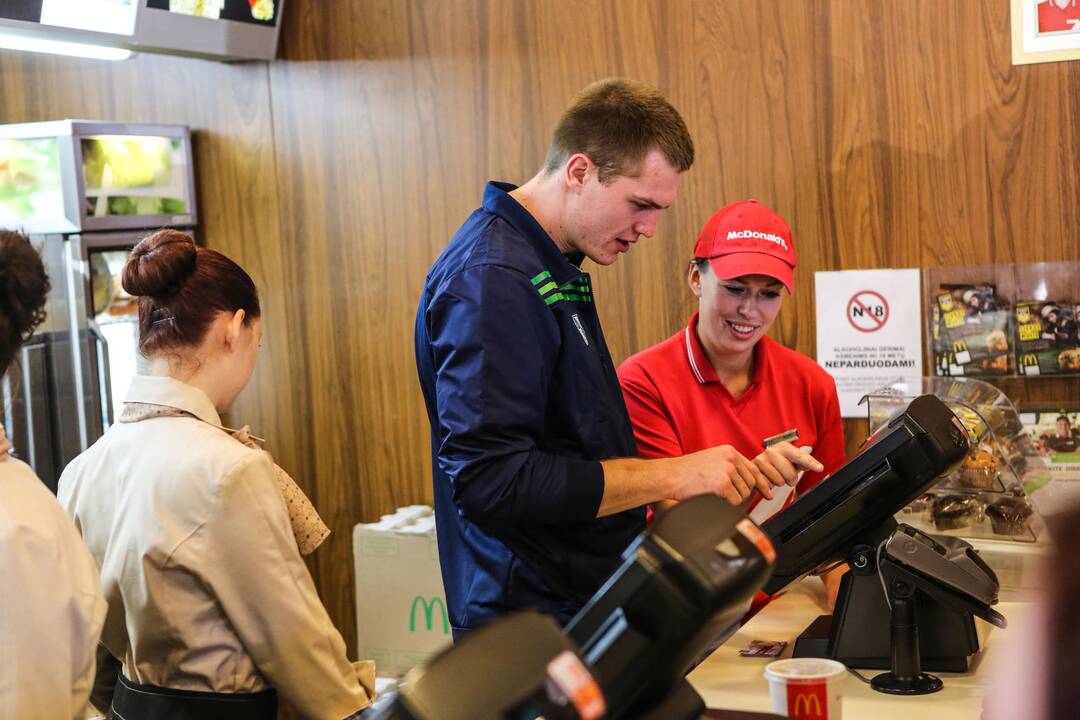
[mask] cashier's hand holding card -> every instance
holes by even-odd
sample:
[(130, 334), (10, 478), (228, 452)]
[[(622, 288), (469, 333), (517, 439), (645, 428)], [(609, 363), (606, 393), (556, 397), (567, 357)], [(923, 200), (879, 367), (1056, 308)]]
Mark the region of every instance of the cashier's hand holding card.
[(758, 469), (776, 486), (784, 485), (793, 486), (797, 484), (804, 472), (820, 472), (824, 469), (823, 465), (806, 452), (797, 448), (788, 442), (779, 442), (768, 447), (753, 460)]

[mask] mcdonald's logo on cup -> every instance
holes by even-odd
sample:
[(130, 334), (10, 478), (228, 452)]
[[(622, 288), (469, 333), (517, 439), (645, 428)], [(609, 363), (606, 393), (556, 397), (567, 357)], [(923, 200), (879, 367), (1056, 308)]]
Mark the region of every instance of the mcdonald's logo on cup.
[(764, 674), (768, 682), (774, 712), (796, 720), (841, 720), (842, 708), (842, 686), (847, 674), (846, 666), (836, 661), (822, 658), (792, 658), (773, 662), (766, 666)]
[(799, 684), (788, 684), (787, 689), (787, 713), (789, 718), (796, 718), (800, 720), (828, 720), (828, 708), (827, 685), (826, 681), (822, 680), (813, 683)]

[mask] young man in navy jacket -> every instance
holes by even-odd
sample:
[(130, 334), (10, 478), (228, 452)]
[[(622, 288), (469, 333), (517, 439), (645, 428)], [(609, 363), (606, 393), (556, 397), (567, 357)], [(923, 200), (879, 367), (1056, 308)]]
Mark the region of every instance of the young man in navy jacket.
[(415, 324), (416, 361), (430, 421), (438, 544), (447, 602), (455, 638), (512, 610), (536, 609), (566, 624), (618, 565), (622, 553), (644, 526), (646, 503), (715, 492), (737, 505), (756, 487), (771, 498), (770, 480), (728, 445), (678, 458), (637, 460), (634, 435), (594, 304), (590, 276), (579, 267), (585, 258), (608, 266), (643, 237), (653, 236), (660, 213), (673, 203), (683, 174), (693, 164), (693, 143), (679, 113), (652, 86), (617, 78), (588, 85), (572, 102), (555, 131), (544, 167), (522, 187), (490, 181), (484, 192), (483, 205), (469, 217), (428, 272)]

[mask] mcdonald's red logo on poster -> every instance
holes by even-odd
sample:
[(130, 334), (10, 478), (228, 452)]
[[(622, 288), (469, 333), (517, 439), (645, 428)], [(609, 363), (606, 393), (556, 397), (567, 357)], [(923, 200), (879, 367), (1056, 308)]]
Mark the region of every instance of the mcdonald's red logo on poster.
[(828, 720), (828, 706), (827, 685), (826, 681), (807, 683), (789, 683), (787, 687), (787, 706), (788, 717), (797, 720)]

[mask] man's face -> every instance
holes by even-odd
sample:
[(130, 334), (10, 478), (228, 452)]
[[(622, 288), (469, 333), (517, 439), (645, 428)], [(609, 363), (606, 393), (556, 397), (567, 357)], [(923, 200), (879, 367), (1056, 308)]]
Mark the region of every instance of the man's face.
[(653, 150), (646, 154), (637, 177), (617, 176), (604, 185), (599, 182), (595, 166), (591, 165), (577, 185), (573, 186), (567, 210), (566, 242), (572, 249), (582, 252), (599, 265), (609, 265), (615, 262), (619, 255), (628, 251), (640, 236), (650, 237), (654, 234), (661, 210), (670, 206), (676, 197), (682, 174), (670, 164), (661, 151)]
[(688, 279), (691, 288), (699, 299), (698, 335), (708, 350), (721, 353), (743, 353), (752, 349), (771, 327), (782, 305), (783, 284), (774, 278), (762, 275), (752, 275), (731, 279), (718, 279), (711, 268), (700, 270), (695, 266), (691, 267)]

